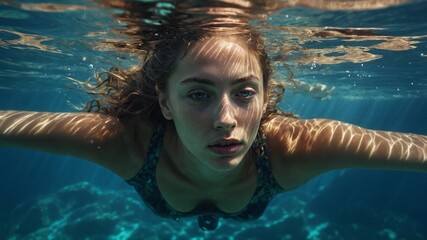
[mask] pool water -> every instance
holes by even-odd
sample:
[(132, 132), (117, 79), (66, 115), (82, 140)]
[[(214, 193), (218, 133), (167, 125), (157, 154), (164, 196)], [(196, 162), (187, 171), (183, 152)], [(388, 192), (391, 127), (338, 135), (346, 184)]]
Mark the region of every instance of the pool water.
[[(300, 188), (280, 195), (273, 200), (261, 219), (246, 224), (223, 219), (215, 232), (204, 232), (198, 229), (195, 219), (183, 219), (178, 222), (162, 219), (152, 214), (124, 181), (107, 170), (82, 160), (16, 148), (1, 148), (0, 156), (0, 239), (273, 239), (427, 239), (427, 175), (419, 173), (360, 170), (353, 169), (331, 172), (318, 177)], [(304, 118), (326, 118), (335, 119), (374, 129), (427, 134), (427, 14), (427, 1), (412, 1), (395, 5), (393, 1), (371, 1), (371, 5), (358, 1), (332, 1), (324, 6), (315, 1), (304, 1), (298, 6), (293, 6), (287, 1), (264, 1), (277, 7), (256, 6), (246, 9), (251, 15), (250, 23), (267, 39), (267, 48), (277, 69), (275, 78), (287, 79), (293, 73), (293, 81), (286, 81), (287, 90), (280, 107)], [(43, 2), (35, 1), (0, 1), (0, 109), (61, 112), (74, 111), (84, 105), (89, 97), (81, 92), (73, 80), (85, 80), (112, 67), (129, 67), (141, 61), (139, 54), (141, 49), (116, 48), (122, 43), (135, 42), (135, 33), (125, 32), (132, 24), (124, 16), (125, 10), (95, 1), (76, 0)], [(169, 0), (157, 5), (160, 15), (167, 15), (174, 9)], [(133, 1), (155, 6), (154, 1)]]

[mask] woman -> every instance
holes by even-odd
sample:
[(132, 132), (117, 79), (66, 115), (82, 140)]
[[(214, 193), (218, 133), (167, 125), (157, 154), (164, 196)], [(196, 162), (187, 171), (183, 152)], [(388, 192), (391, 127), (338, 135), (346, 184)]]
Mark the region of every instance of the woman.
[(271, 80), (271, 67), (261, 39), (256, 33), (249, 31), (237, 34), (209, 31), (188, 31), (158, 43), (141, 69), (130, 71), (113, 70), (92, 92), (102, 95), (100, 99), (91, 102), (89, 108), (99, 113), (47, 113), (4, 111), (0, 112), (0, 142), (2, 146), (15, 145), (83, 158), (106, 167), (134, 186), (145, 202), (157, 214), (175, 219), (187, 216), (198, 216), (199, 224), (202, 229), (215, 229), (219, 218), (224, 217), (239, 220), (251, 220), (260, 216), (270, 200), (277, 194), (300, 186), (315, 176), (333, 169), (360, 168), (392, 169), (427, 172), (427, 136), (368, 130), (353, 125), (331, 120), (303, 120), (281, 112), (277, 106), (283, 93), (283, 86)]

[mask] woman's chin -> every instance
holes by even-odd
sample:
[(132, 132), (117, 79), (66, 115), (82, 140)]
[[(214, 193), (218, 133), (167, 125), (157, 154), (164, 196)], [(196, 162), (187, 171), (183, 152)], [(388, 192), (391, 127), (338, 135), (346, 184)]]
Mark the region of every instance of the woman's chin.
[(226, 172), (231, 171), (237, 167), (239, 166), (242, 161), (243, 158), (241, 157), (222, 157), (211, 161), (208, 164), (211, 169), (218, 172)]

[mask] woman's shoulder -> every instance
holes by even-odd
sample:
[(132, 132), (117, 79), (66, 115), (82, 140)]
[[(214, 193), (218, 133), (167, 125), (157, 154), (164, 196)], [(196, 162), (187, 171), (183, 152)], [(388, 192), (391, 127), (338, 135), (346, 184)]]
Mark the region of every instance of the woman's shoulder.
[(290, 129), (290, 124), (291, 126), (296, 119), (289, 117), (281, 115), (276, 115), (269, 118), (262, 123), (261, 129), (266, 138), (267, 144), (267, 149), (270, 155), (276, 156), (279, 152), (282, 153), (286, 144), (285, 137), (289, 133)]
[(331, 136), (331, 133), (336, 127), (344, 125), (338, 121), (325, 119), (301, 119), (293, 116), (281, 115), (277, 115), (264, 122), (262, 128), (267, 138), (268, 147), (273, 149), (273, 151), (279, 151), (286, 156), (293, 155), (291, 156), (300, 155), (306, 155), (312, 149), (314, 141), (324, 141)]
[(311, 172), (307, 171), (306, 164), (306, 157), (298, 150), (303, 146), (300, 146), (302, 138), (306, 138), (306, 132), (304, 129), (307, 120), (300, 119), (292, 116), (281, 115), (277, 115), (264, 122), (262, 126), (266, 138), (267, 146), (267, 150), (273, 174), (276, 180), (284, 189), (289, 190), (293, 189), (303, 184), (314, 175)]
[(115, 156), (115, 158), (120, 159), (120, 165), (122, 165), (122, 174), (120, 174), (123, 178), (128, 179), (134, 176), (142, 166), (145, 159), (148, 148), (152, 134), (153, 134), (158, 126), (159, 125), (147, 119), (139, 117), (135, 117), (130, 119), (126, 119), (125, 121), (121, 121), (123, 126), (124, 130), (121, 146), (121, 150), (119, 156)]
[(276, 137), (277, 138), (283, 139), (283, 134), (289, 133), (293, 131), (298, 130), (296, 129), (304, 124), (304, 120), (302, 120), (292, 115), (274, 115), (267, 120), (262, 123), (262, 129), (265, 135), (273, 141)]

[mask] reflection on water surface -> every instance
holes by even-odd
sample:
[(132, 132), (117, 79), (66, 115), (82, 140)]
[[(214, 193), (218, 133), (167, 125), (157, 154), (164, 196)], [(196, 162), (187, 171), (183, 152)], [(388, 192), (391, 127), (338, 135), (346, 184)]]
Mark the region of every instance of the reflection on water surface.
[[(11, 52), (17, 49), (55, 54), (70, 59), (85, 50), (92, 51), (92, 68), (107, 69), (120, 63), (121, 59), (133, 59), (133, 63), (138, 63), (159, 39), (173, 38), (177, 32), (188, 31), (200, 28), (234, 34), (239, 31), (244, 31), (249, 26), (258, 30), (267, 40), (266, 47), (277, 70), (275, 77), (285, 80), (289, 94), (303, 94), (322, 99), (334, 97), (352, 98), (369, 97), (384, 98), (407, 97), (421, 97), (427, 94), (426, 70), (423, 70), (426, 62), (425, 43), (427, 28), (424, 13), (427, 9), (427, 1), (310, 1), (306, 0), (294, 1), (249, 1), (235, 0), (213, 1), (99, 1), (78, 1), (74, 4), (68, 3), (20, 3), (12, 1), (0, 1), (2, 7), (1, 18), (11, 19), (9, 26), (6, 24), (0, 28), (0, 47)], [(58, 30), (51, 32), (47, 28), (35, 29), (13, 29), (12, 15), (11, 11), (26, 13), (21, 15), (24, 21), (31, 21), (39, 12), (50, 14)], [(73, 74), (64, 72), (64, 66), (49, 66), (57, 70), (59, 76), (51, 75), (52, 79), (60, 79)], [(6, 78), (22, 75), (21, 71), (1, 70), (0, 75)], [(17, 81), (5, 81), (0, 84), (5, 89), (19, 86)], [(4, 58), (1, 63), (7, 66), (17, 64), (10, 58)], [(59, 30), (62, 35), (70, 34), (71, 39), (57, 34)], [(60, 14), (66, 14), (67, 21), (62, 20)], [(74, 31), (78, 27), (82, 27), (79, 32)], [(110, 53), (114, 58), (104, 56)], [(378, 94), (363, 94), (373, 92)], [(42, 65), (47, 63), (37, 62)]]

